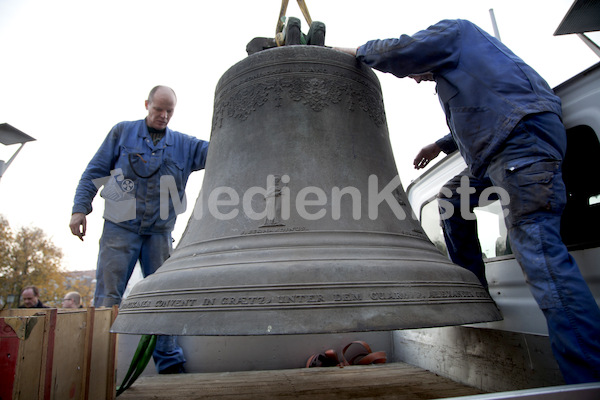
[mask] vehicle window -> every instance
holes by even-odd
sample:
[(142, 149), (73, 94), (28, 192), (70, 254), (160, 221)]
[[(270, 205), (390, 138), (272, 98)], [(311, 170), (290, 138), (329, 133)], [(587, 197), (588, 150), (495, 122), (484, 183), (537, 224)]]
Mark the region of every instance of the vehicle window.
[(508, 240), (507, 231), (501, 206), (498, 200), (486, 206), (474, 208), (474, 212), (477, 218), (478, 230), (478, 234), (484, 258), (491, 258), (513, 254)]
[(437, 199), (435, 198), (423, 205), (421, 212), (421, 224), (425, 232), (429, 238), (442, 254), (448, 255), (447, 249), (441, 226)]
[[(484, 258), (489, 258), (512, 254), (512, 252), (508, 243), (506, 226), (503, 219), (501, 206), (498, 200), (486, 206), (475, 208), (474, 213), (476, 214), (478, 227), (478, 234)], [(421, 224), (424, 230), (432, 242), (442, 253), (447, 255), (447, 250), (440, 222), (437, 199), (434, 198), (423, 206), (421, 212)]]
[[(567, 194), (567, 204), (564, 211), (561, 224), (561, 234), (564, 242), (570, 250), (596, 247), (600, 245), (600, 180), (598, 162), (600, 151), (600, 143), (595, 132), (589, 126), (578, 126), (567, 130), (567, 151), (563, 164), (563, 179), (565, 183)], [(512, 254), (499, 200), (484, 207), (475, 208), (478, 226), (478, 234), (484, 258), (490, 258), (508, 255)], [(433, 198), (422, 207), (421, 214), (421, 223), (428, 237), (443, 254), (447, 254), (444, 237), (440, 223), (437, 199)]]
[(600, 151), (600, 143), (594, 130), (588, 126), (577, 126), (567, 130), (567, 152), (563, 164), (563, 179), (565, 183), (567, 194), (567, 204), (563, 214), (561, 226), (561, 234), (566, 245), (571, 249), (579, 249), (600, 246), (600, 182), (598, 162)]

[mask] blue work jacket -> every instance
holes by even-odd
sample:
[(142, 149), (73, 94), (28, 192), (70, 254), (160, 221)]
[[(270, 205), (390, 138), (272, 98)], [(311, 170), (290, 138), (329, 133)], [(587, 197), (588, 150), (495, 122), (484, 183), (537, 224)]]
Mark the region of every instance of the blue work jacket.
[[(86, 168), (77, 187), (72, 211), (88, 214), (92, 211), (92, 201), (100, 186), (104, 186), (101, 195), (107, 200), (105, 209), (104, 218), (129, 230), (143, 234), (154, 234), (172, 232), (177, 214), (173, 201), (175, 195), (180, 196), (176, 200), (179, 205), (184, 197), (186, 184), (191, 172), (205, 168), (206, 159), (209, 143), (167, 128), (164, 136), (155, 146), (150, 136), (145, 120), (121, 122), (114, 126)], [(110, 202), (113, 208), (132, 211), (124, 214), (106, 213)], [(161, 206), (164, 210), (161, 216)]]
[(459, 150), (475, 176), (480, 177), (484, 175), (488, 164), (518, 122), (528, 114), (551, 112), (561, 116), (561, 102), (543, 78), (498, 40), (467, 20), (444, 20), (411, 36), (403, 35), (398, 38), (369, 41), (358, 49), (357, 58), (368, 65), (383, 72), (389, 72), (400, 78), (410, 75), (432, 72), (437, 85), (436, 90), (446, 116), (447, 124)]

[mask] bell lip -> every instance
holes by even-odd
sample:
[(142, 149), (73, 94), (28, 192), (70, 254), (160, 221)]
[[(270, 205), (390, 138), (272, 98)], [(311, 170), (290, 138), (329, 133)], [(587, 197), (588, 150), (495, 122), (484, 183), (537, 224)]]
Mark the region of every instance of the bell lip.
[[(503, 316), (493, 301), (488, 303), (464, 304), (457, 309), (457, 304), (441, 305), (429, 308), (428, 313), (434, 312), (441, 317), (434, 321), (422, 319), (417, 321), (404, 322), (399, 314), (396, 319), (386, 315), (387, 322), (376, 324), (369, 322), (358, 322), (349, 316), (341, 322), (333, 322), (325, 317), (331, 314), (325, 313), (320, 314), (312, 312), (309, 319), (300, 322), (285, 325), (269, 324), (220, 324), (214, 321), (201, 324), (181, 324), (173, 323), (172, 318), (166, 318), (159, 316), (149, 318), (145, 315), (128, 315), (126, 319), (119, 315), (110, 330), (111, 333), (130, 334), (142, 334), (192, 336), (262, 336), (275, 335), (279, 336), (296, 335), (387, 331), (468, 325), (482, 323), (501, 321)], [(158, 325), (163, 326), (161, 330), (155, 329)], [(253, 317), (246, 314), (245, 318), (249, 319)]]
[[(285, 283), (233, 285), (229, 287), (207, 287), (196, 289), (160, 289), (152, 291), (136, 285), (139, 295), (133, 292), (122, 304), (112, 330), (117, 333), (219, 336), (245, 336), (249, 335), (331, 333), (396, 330), (457, 325), (496, 321), (502, 319), (500, 312), (487, 291), (478, 282), (470, 281), (470, 272), (457, 266), (444, 281), (424, 280), (436, 268), (432, 266), (421, 281), (379, 281), (359, 280), (360, 271), (341, 277), (336, 283), (328, 275), (323, 283)], [(146, 286), (166, 279), (153, 275), (138, 283)], [(225, 267), (224, 275), (244, 274), (244, 267), (232, 271)], [(375, 267), (376, 275), (385, 276), (390, 268)], [(312, 269), (305, 274), (321, 275), (318, 269)], [(253, 275), (264, 275), (261, 270)], [(264, 321), (277, 321), (268, 324)]]

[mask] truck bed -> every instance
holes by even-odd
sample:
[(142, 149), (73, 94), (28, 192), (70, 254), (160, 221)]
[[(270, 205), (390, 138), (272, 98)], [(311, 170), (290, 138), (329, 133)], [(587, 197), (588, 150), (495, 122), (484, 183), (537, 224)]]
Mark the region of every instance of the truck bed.
[(426, 370), (403, 363), (390, 363), (377, 365), (338, 367), (289, 369), (281, 370), (225, 372), (215, 373), (193, 373), (174, 375), (160, 375), (141, 377), (128, 389), (119, 396), (119, 400), (174, 399), (307, 399), (313, 400), (326, 398), (345, 399), (434, 399), (481, 394), (485, 393), (478, 389), (458, 383)]

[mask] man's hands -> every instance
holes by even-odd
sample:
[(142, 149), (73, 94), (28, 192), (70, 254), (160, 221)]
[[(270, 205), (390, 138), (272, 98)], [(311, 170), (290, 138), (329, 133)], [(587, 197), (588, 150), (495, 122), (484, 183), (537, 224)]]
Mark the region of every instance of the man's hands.
[(87, 222), (86, 221), (86, 217), (84, 213), (73, 213), (69, 224), (72, 234), (80, 238), (82, 242), (85, 235)]
[(421, 169), (428, 165), (428, 163), (438, 156), (442, 149), (435, 143), (433, 143), (424, 147), (423, 147), (417, 155), (413, 162), (415, 169)]

